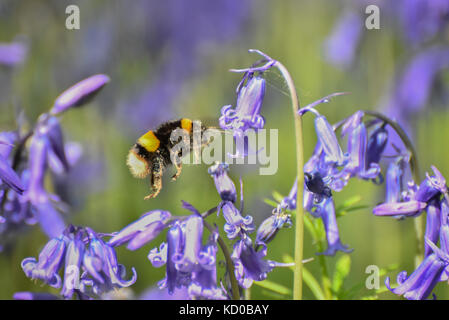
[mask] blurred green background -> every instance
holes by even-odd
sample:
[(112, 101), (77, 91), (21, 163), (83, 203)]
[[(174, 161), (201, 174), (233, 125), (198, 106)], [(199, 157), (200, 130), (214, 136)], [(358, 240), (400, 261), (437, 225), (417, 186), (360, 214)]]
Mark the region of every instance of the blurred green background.
[[(42, 112), (46, 112), (60, 92), (82, 79), (96, 73), (106, 73), (112, 80), (89, 106), (65, 113), (61, 120), (66, 140), (79, 142), (84, 148), (83, 161), (96, 169), (85, 169), (85, 180), (68, 177), (71, 211), (66, 221), (88, 226), (99, 232), (112, 232), (120, 229), (146, 212), (155, 209), (168, 210), (174, 214), (188, 214), (180, 207), (183, 199), (204, 211), (216, 205), (219, 199), (205, 165), (187, 165), (177, 182), (173, 183), (165, 175), (163, 192), (155, 199), (144, 201), (149, 181), (133, 179), (125, 164), (126, 153), (139, 135), (163, 121), (180, 117), (217, 121), (221, 106), (235, 103), (235, 89), (241, 75), (230, 73), (228, 69), (248, 66), (259, 58), (247, 52), (248, 48), (258, 48), (283, 63), (293, 75), (302, 105), (336, 91), (349, 91), (351, 95), (337, 98), (320, 109), (332, 123), (338, 121), (359, 109), (376, 109), (407, 55), (407, 49), (383, 19), (381, 29), (365, 31), (358, 53), (358, 62), (349, 70), (342, 70), (325, 62), (322, 45), (344, 8), (340, 2), (318, 0), (310, 1), (231, 1), (215, 8), (211, 1), (195, 1), (190, 5), (177, 1), (94, 1), (76, 1), (0, 0), (0, 42), (19, 40), (28, 44), (28, 56), (23, 65), (13, 68), (0, 68), (0, 131), (15, 129), (15, 110), (22, 107), (31, 125)], [(413, 221), (409, 219), (402, 221), (372, 216), (371, 208), (382, 200), (385, 188), (354, 179), (344, 191), (335, 194), (336, 205), (357, 194), (370, 208), (351, 212), (338, 220), (342, 242), (353, 248), (351, 270), (344, 286), (349, 287), (366, 280), (365, 268), (369, 265), (385, 267), (395, 264), (399, 268), (388, 274), (394, 279), (401, 269), (412, 273), (415, 244)], [(231, 166), (231, 177), (237, 182), (240, 174), (244, 180), (246, 213), (254, 216), (257, 225), (270, 214), (271, 208), (263, 202), (275, 189), (286, 196), (295, 178), (294, 130), (289, 98), (284, 94), (285, 85), (274, 72), (268, 76), (269, 84), (262, 111), (268, 128), (279, 128), (279, 169), (275, 176), (258, 176), (258, 170)], [(432, 163), (449, 176), (449, 154), (446, 144), (449, 116), (447, 109), (429, 105), (410, 123), (423, 174)], [(17, 235), (12, 249), (0, 254), (0, 299), (11, 299), (15, 291), (53, 291), (26, 278), (20, 267), (23, 258), (37, 255), (47, 240), (37, 225)], [(136, 252), (118, 248), (119, 261), (126, 266), (137, 268), (138, 280), (132, 287), (135, 297), (164, 277), (164, 269), (154, 269), (146, 258), (148, 251), (164, 239), (160, 237)], [(293, 229), (283, 229), (268, 247), (268, 259), (280, 261), (285, 253), (293, 255)], [(81, 14), (81, 30), (67, 30), (65, 9), (68, 4), (78, 4)], [(316, 140), (311, 115), (304, 118), (305, 150), (306, 159), (312, 153)], [(275, 269), (267, 279), (292, 288), (292, 273), (287, 269)], [(253, 285), (252, 299), (290, 298), (271, 295), (268, 290)], [(304, 257), (314, 257), (317, 248), (306, 234)], [(435, 291), (439, 299), (449, 298), (448, 284), (440, 283)], [(316, 259), (305, 266), (319, 279), (319, 265)], [(340, 254), (327, 259), (331, 273)], [(380, 295), (380, 299), (397, 299), (395, 295), (387, 292)], [(362, 289), (356, 298), (374, 294), (370, 290)], [(313, 299), (311, 292), (305, 287), (304, 298)]]

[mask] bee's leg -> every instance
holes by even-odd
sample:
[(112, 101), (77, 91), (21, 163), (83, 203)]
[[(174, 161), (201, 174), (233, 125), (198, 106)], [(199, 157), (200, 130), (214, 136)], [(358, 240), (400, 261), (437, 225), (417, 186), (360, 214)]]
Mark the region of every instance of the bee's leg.
[(183, 154), (182, 149), (178, 150), (177, 148), (172, 148), (174, 149), (170, 149), (170, 155), (171, 161), (176, 170), (176, 173), (172, 176), (172, 180), (174, 181), (178, 180), (177, 179), (180, 175), (182, 171), (182, 160)]
[(162, 188), (162, 182), (163, 166), (163, 162), (158, 159), (154, 161), (151, 174), (151, 184), (152, 192), (143, 199), (146, 200), (154, 198), (159, 194)]
[(176, 173), (172, 176), (172, 180), (174, 181), (178, 180), (177, 179), (180, 175), (182, 171), (182, 163), (179, 157), (179, 161), (173, 163), (173, 164), (176, 169)]

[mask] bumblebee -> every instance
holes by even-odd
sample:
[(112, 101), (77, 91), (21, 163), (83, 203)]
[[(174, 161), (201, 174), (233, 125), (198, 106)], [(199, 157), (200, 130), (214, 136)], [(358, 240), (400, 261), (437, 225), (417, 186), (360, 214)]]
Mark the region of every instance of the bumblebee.
[[(185, 134), (184, 137), (188, 137), (190, 141), (188, 150), (193, 149), (193, 121), (189, 119), (183, 118), (178, 120), (166, 122), (162, 124), (155, 130), (150, 130), (137, 139), (137, 141), (130, 150), (127, 157), (127, 164), (133, 176), (137, 178), (144, 178), (150, 175), (151, 193), (144, 198), (146, 200), (156, 197), (160, 192), (162, 188), (162, 177), (167, 166), (172, 165), (175, 167), (176, 171), (172, 178), (173, 182), (180, 176), (182, 169), (182, 163), (180, 159), (187, 154), (186, 149), (181, 149), (174, 147), (180, 142), (171, 140), (173, 131), (177, 129), (183, 129)], [(201, 133), (207, 129), (205, 126), (201, 125)], [(208, 144), (201, 142), (200, 148)]]

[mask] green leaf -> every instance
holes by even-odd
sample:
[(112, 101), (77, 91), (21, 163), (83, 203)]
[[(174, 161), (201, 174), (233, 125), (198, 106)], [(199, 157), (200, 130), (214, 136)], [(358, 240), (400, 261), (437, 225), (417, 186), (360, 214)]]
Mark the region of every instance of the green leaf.
[(292, 291), (288, 288), (280, 284), (273, 282), (269, 280), (265, 280), (261, 281), (254, 281), (254, 284), (261, 287), (265, 289), (267, 289), (284, 296), (288, 295), (292, 295)]
[(308, 231), (311, 235), (315, 242), (316, 241), (318, 240), (318, 234), (314, 224), (311, 217), (308, 215), (304, 215), (304, 225)]
[(351, 259), (349, 255), (345, 254), (340, 257), (337, 262), (335, 268), (335, 270), (332, 283), (332, 291), (338, 296), (340, 295), (339, 294), (342, 290), (343, 283), (348, 274), (349, 274), (351, 266)]
[(280, 194), (279, 192), (275, 191), (273, 191), (272, 195), (274, 199), (278, 202), (282, 202), (285, 197)]
[(322, 240), (320, 239), (325, 239), (326, 234), (325, 231), (324, 225), (322, 221), (322, 219), (314, 219), (313, 221), (316, 232), (316, 236), (318, 241)]
[(338, 218), (344, 216), (348, 213), (352, 211), (364, 209), (369, 208), (369, 206), (367, 205), (360, 205), (358, 206), (352, 206), (354, 207), (344, 209), (337, 212), (336, 213), (336, 217)]
[[(366, 287), (365, 280), (363, 280), (353, 286), (343, 294), (345, 295), (340, 298), (344, 299), (353, 299), (362, 290)], [(393, 271), (398, 269), (398, 265), (396, 264), (391, 264), (384, 268), (380, 268), (379, 273), (379, 277), (384, 277), (388, 272)], [(387, 290), (385, 286), (384, 286), (380, 288), (379, 288), (374, 295), (369, 295), (364, 297), (370, 299), (378, 299), (377, 294), (382, 293)], [(364, 298), (363, 296), (362, 299)]]
[(378, 295), (382, 293), (387, 292), (389, 291), (387, 287), (384, 284), (383, 286), (376, 290), (374, 295), (370, 295), (361, 297), (362, 300), (375, 300), (379, 298)]
[(345, 200), (340, 206), (345, 208), (350, 207), (356, 204), (361, 201), (362, 197), (359, 195), (355, 195)]
[(362, 198), (360, 195), (356, 195), (346, 200), (336, 208), (336, 216), (337, 218), (345, 215), (349, 212), (362, 209), (365, 209), (369, 207), (368, 205), (355, 205), (360, 202)]
[(264, 202), (269, 205), (273, 207), (277, 207), (278, 205), (278, 203), (273, 200), (269, 199), (264, 199)]
[(316, 298), (316, 299), (321, 300), (325, 300), (325, 296), (318, 282), (312, 274), (303, 266), (303, 278), (304, 282), (308, 287)]
[(285, 300), (285, 296), (274, 292), (269, 290), (262, 289), (261, 292), (262, 294), (271, 298), (272, 299)]
[[(316, 298), (316, 299), (321, 300), (325, 300), (325, 296), (319, 283), (311, 273), (303, 266), (303, 278), (304, 282), (311, 291)], [(294, 260), (290, 255), (286, 254), (284, 255), (283, 256), (283, 262), (286, 263), (290, 263), (294, 262)], [(293, 271), (294, 271), (294, 266), (293, 266), (289, 268)]]

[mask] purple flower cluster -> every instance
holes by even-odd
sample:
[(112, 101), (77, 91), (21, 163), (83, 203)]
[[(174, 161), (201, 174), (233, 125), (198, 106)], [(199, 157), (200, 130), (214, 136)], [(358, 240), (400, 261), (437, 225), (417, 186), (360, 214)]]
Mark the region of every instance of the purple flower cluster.
[[(449, 231), (448, 220), (449, 208), (447, 200), (447, 189), (443, 189), (445, 198), (441, 199), (442, 193), (438, 186), (438, 190), (427, 205), (427, 220), (425, 241), (426, 247), (425, 258), (412, 274), (408, 277), (406, 271), (400, 272), (397, 277), (398, 286), (393, 289), (390, 286), (390, 280), (388, 277), (385, 282), (389, 290), (410, 300), (419, 300), (426, 299), (430, 294), (439, 281), (448, 281), (449, 269)], [(439, 247), (436, 245), (439, 240)]]
[[(442, 205), (441, 196), (447, 194), (446, 180), (436, 167), (432, 166), (434, 173), (433, 177), (428, 174), (425, 179), (418, 185), (411, 181), (405, 184), (403, 159), (399, 158), (398, 162), (393, 162), (390, 166), (387, 172), (386, 183), (386, 202), (376, 206), (373, 210), (374, 214), (380, 216), (391, 216), (399, 218), (410, 217), (416, 217), (426, 210), (427, 214), (427, 220), (425, 237), (435, 244), (438, 240), (440, 228), (440, 208)], [(432, 250), (427, 241), (425, 244), (425, 255), (427, 256)]]
[(217, 287), (216, 278), (216, 258), (218, 233), (212, 233), (209, 240), (206, 244), (202, 245), (203, 231), (203, 217), (195, 208), (188, 203), (184, 203), (184, 207), (194, 212), (189, 216), (181, 216), (177, 219), (167, 211), (157, 210), (151, 211), (145, 214), (139, 219), (115, 234), (106, 244), (116, 246), (127, 244), (127, 249), (136, 250), (156, 238), (164, 229), (168, 229), (165, 241), (159, 247), (150, 250), (148, 258), (154, 267), (166, 266), (166, 277), (158, 283), (160, 289), (167, 289), (169, 294), (173, 294), (176, 289), (187, 288), (189, 298), (194, 299), (198, 298), (209, 299), (225, 299), (226, 297), (222, 289)]
[(264, 259), (267, 253), (267, 243), (272, 240), (276, 233), (286, 222), (274, 214), (262, 222), (257, 232), (255, 244), (251, 239), (250, 235), (255, 229), (252, 216), (243, 216), (243, 196), (241, 191), (240, 208), (235, 207), (235, 201), (237, 198), (236, 189), (234, 184), (227, 174), (229, 168), (228, 164), (216, 162), (213, 166), (209, 168), (209, 172), (214, 179), (217, 190), (222, 200), (218, 207), (218, 211), (222, 210), (225, 221), (224, 229), (229, 239), (236, 240), (231, 256), (234, 263), (236, 279), (243, 288), (248, 288), (252, 285), (253, 281), (261, 281), (266, 279), (268, 273), (276, 266), (281, 266), (281, 264), (276, 262)]
[[(315, 117), (315, 128), (318, 140), (317, 144), (312, 155), (304, 167), (305, 178), (303, 206), (313, 217), (322, 219), (326, 233), (328, 248), (320, 254), (333, 255), (338, 251), (351, 252), (346, 245), (341, 244), (339, 233), (333, 197), (331, 192), (339, 192), (347, 185), (349, 180), (354, 177), (377, 182), (382, 180), (381, 169), (379, 163), (383, 152), (387, 144), (388, 134), (384, 124), (365, 123), (365, 115), (361, 110), (334, 126), (329, 123), (326, 118), (317, 111), (315, 107), (319, 104), (329, 102), (330, 98), (343, 93), (335, 93), (310, 104), (299, 111), (300, 116), (310, 111)], [(296, 195), (297, 183), (296, 180), (289, 195), (276, 208), (277, 213), (287, 210), (292, 210), (296, 208)], [(336, 133), (341, 128), (340, 139), (347, 139), (346, 152), (343, 151)]]
[(63, 135), (58, 116), (61, 112), (70, 108), (83, 105), (110, 80), (106, 75), (96, 75), (84, 80), (63, 92), (56, 100), (50, 112), (42, 114), (32, 130), (25, 134), (21, 134), (22, 128), (12, 132), (0, 132), (0, 233), (5, 235), (19, 229), (21, 225), (39, 223), (43, 231), (51, 238), (57, 238), (64, 230), (66, 226), (58, 207), (63, 206), (58, 196), (49, 192), (46, 187), (45, 180), (49, 168), (57, 175), (67, 172), (74, 163), (78, 157), (72, 152), (71, 148), (76, 146), (64, 143)]
[[(66, 299), (70, 299), (76, 291), (81, 299), (97, 297), (114, 289), (127, 287), (133, 284), (137, 278), (134, 268), (132, 268), (133, 275), (130, 280), (125, 280), (126, 268), (118, 263), (115, 251), (112, 246), (104, 242), (101, 235), (89, 228), (76, 227), (69, 225), (60, 236), (51, 239), (40, 252), (38, 259), (32, 258), (23, 259), (21, 266), (26, 276), (32, 279), (38, 279), (55, 288), (61, 288), (62, 284), (61, 296)], [(64, 268), (64, 280), (62, 280), (58, 272)]]

